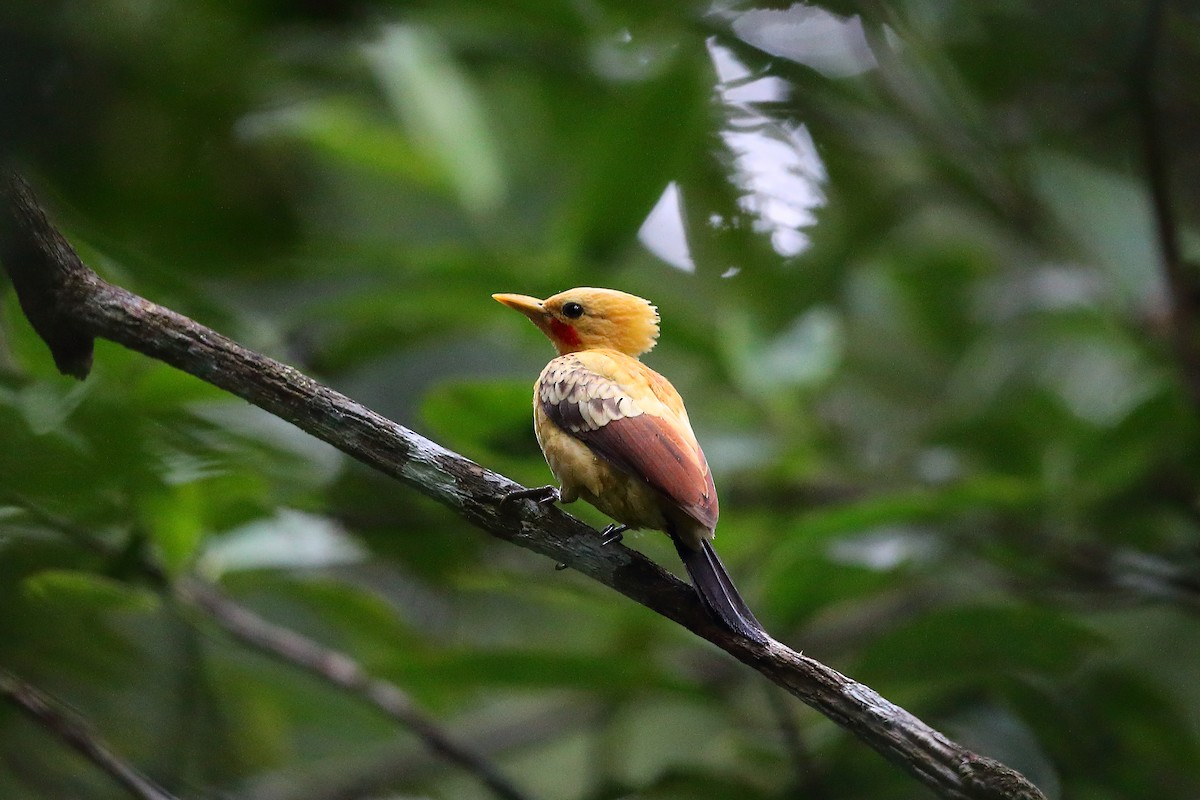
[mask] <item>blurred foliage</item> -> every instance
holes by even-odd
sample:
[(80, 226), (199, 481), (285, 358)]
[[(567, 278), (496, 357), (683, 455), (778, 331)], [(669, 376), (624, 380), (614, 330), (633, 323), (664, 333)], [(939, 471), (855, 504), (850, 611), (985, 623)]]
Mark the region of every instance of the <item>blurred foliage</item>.
[[(549, 479), (530, 430), (529, 387), (551, 349), (527, 323), (489, 300), (495, 290), (543, 295), (575, 285), (610, 285), (650, 297), (664, 313), (664, 337), (648, 361), (681, 389), (723, 495), (718, 547), (767, 627), (780, 638), (856, 677), (970, 746), (1022, 770), (1053, 798), (1195, 798), (1200, 790), (1198, 425), (1165, 329), (1169, 320), (1138, 109), (1130, 97), (1149, 52), (1175, 223), (1188, 259), (1200, 258), (1200, 13), (1194, 4), (1153, 4), (832, 0), (823, 6), (599, 0), (239, 3), (222, 0), (9, 0), (0, 7), (0, 143), (18, 157), (86, 260), (107, 277), (307, 371), (390, 417), (528, 485)], [(181, 796), (297, 800), (357, 796), (486, 797), (474, 779), (425, 755), (418, 740), (333, 689), (233, 642), (195, 611), (159, 597), (138, 559), (147, 551), (173, 575), (195, 569), (268, 618), (342, 650), (403, 687), (453, 733), (482, 747), (519, 785), (544, 798), (901, 798), (925, 796), (919, 786), (825, 720), (654, 615), (533, 555), (480, 535), (448, 512), (197, 380), (103, 342), (86, 384), (59, 377), (7, 291), (0, 314), (0, 663), (81, 710), (116, 749)], [(108, 780), (7, 707), (0, 710), (0, 797), (121, 797)], [(662, 536), (626, 539), (675, 568)]]

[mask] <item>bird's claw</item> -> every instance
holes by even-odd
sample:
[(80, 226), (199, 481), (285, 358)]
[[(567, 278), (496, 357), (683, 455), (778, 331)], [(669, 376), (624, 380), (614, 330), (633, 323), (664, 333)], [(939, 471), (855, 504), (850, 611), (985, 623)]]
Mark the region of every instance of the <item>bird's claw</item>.
[(549, 505), (559, 502), (560, 494), (558, 488), (551, 485), (520, 489), (510, 492), (501, 499), (500, 505), (504, 506), (521, 499), (530, 499), (540, 505)]
[(630, 528), (626, 525), (614, 523), (604, 528), (601, 532), (601, 546), (607, 546), (621, 542), (623, 538), (623, 533)]

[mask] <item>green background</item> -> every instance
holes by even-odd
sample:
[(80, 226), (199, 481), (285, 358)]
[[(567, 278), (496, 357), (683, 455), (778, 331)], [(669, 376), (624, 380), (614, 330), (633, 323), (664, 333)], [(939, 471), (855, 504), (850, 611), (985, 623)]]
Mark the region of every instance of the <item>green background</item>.
[[(1200, 22), (1195, 6), (1127, 2), (835, 2), (822, 6), (598, 0), (382, 2), (183, 0), (7, 0), (0, 9), (0, 135), (85, 260), (105, 277), (294, 366), (420, 433), (530, 486), (550, 480), (530, 430), (529, 387), (552, 349), (527, 322), (489, 299), (498, 290), (543, 296), (576, 285), (610, 286), (651, 298), (664, 316), (660, 346), (645, 359), (680, 389), (715, 475), (723, 509), (716, 545), (760, 619), (780, 639), (862, 681), (973, 749), (1011, 765), (1056, 798), (1193, 798), (1200, 794), (1200, 527), (1197, 405), (1179, 380), (1136, 89), (1148, 52), (1174, 224), (1186, 257), (1196, 257), (1200, 170)], [(911, 798), (928, 792), (837, 727), (682, 630), (581, 576), (493, 538), (285, 424), (186, 375), (102, 341), (86, 383), (63, 378), (5, 290), (0, 316), (0, 664), (72, 706), (123, 756), (185, 798), (290, 799), (487, 796), (470, 776), (427, 755), (416, 738), (350, 697), (229, 639), (202, 614), (156, 592), (137, 555), (210, 579), (269, 619), (344, 651), (404, 689), (451, 733), (484, 752), (535, 798)], [(122, 798), (110, 781), (12, 709), (0, 707), (0, 797)], [(670, 542), (651, 532), (625, 541), (677, 570)]]

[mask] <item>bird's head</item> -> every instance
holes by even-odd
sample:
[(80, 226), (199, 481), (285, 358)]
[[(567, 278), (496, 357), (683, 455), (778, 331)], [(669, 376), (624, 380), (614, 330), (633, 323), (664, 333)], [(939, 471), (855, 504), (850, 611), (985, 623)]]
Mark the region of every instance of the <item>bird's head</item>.
[(659, 316), (656, 308), (648, 301), (630, 294), (610, 289), (582, 287), (565, 291), (543, 300), (521, 294), (493, 294), (495, 300), (524, 314), (551, 340), (560, 354), (592, 349), (610, 348), (635, 358), (653, 348), (659, 333)]

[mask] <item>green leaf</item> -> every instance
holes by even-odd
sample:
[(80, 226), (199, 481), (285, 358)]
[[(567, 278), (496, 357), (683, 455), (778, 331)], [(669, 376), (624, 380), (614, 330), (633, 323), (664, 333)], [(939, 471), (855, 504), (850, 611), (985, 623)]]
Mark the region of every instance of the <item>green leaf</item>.
[(800, 314), (781, 332), (768, 341), (761, 341), (752, 327), (754, 321), (746, 315), (728, 315), (723, 318), (723, 329), (720, 341), (742, 386), (763, 396), (813, 389), (827, 382), (834, 374), (841, 360), (845, 343), (842, 319), (832, 308), (817, 307)]
[(39, 436), (61, 429), (81, 402), (89, 395), (91, 386), (85, 383), (66, 385), (38, 381), (30, 384), (17, 394), (16, 404), (31, 432)]
[(885, 634), (866, 649), (856, 672), (859, 678), (871, 685), (924, 683), (929, 687), (986, 682), (1017, 674), (1037, 675), (1064, 674), (1078, 666), (1085, 657), (1100, 650), (1103, 638), (1064, 612), (1029, 606), (967, 606), (946, 608), (923, 615), (903, 627)]
[(446, 445), (519, 480), (546, 480), (547, 474), (532, 428), (532, 381), (448, 381), (435, 386), (425, 397), (420, 412), (434, 437)]
[(630, 659), (591, 652), (576, 653), (510, 649), (490, 649), (447, 652), (418, 659), (399, 667), (402, 682), (406, 684), (423, 682), (436, 675), (435, 685), (443, 683), (532, 688), (568, 688), (621, 693), (641, 689), (667, 689), (673, 692), (694, 693), (696, 689), (667, 672)]
[[(794, 619), (815, 611), (823, 604), (877, 590), (898, 582), (893, 572), (903, 574), (909, 566), (927, 561), (937, 548), (935, 526), (968, 512), (1021, 510), (1037, 505), (1042, 489), (1035, 483), (998, 476), (980, 476), (951, 485), (883, 493), (866, 499), (814, 509), (797, 515), (790, 523), (787, 538), (773, 549), (762, 576), (768, 605), (784, 618)], [(847, 559), (848, 547), (865, 542), (863, 537), (887, 538), (889, 551), (898, 556), (885, 564), (865, 558)]]
[(244, 571), (225, 575), (221, 582), (239, 602), (258, 611), (270, 621), (287, 620), (289, 625), (326, 646), (348, 652), (372, 670), (394, 658), (399, 650), (407, 659), (421, 653), (423, 645), (404, 616), (405, 607), (376, 587), (352, 583), (353, 578), (330, 577), (327, 571), (299, 569), (295, 571), (261, 572)]
[(665, 70), (641, 82), (624, 86), (620, 92), (593, 90), (588, 116), (593, 123), (582, 127), (570, 143), (578, 184), (563, 218), (559, 236), (570, 249), (588, 259), (606, 259), (628, 247), (668, 184), (677, 177), (679, 168), (704, 149), (709, 128), (710, 66), (704, 53), (693, 45), (675, 47)]
[(399, 25), (386, 26), (378, 41), (366, 48), (368, 59), (394, 110), (407, 127), (413, 140), (442, 170), (466, 209), (477, 214), (494, 210), (503, 198), (506, 186), (502, 168), (481, 103), (470, 81), (453, 59), (443, 43), (432, 31)]
[(52, 569), (40, 571), (22, 580), (22, 590), (30, 600), (65, 608), (76, 608), (94, 611), (150, 611), (158, 607), (160, 597), (149, 589), (135, 586), (92, 573), (73, 570)]
[(449, 186), (441, 171), (425, 157), (393, 122), (351, 97), (332, 97), (298, 103), (283, 109), (260, 112), (241, 121), (239, 131), (250, 140), (264, 143), (281, 140), (296, 140), (346, 166), (366, 171), (373, 176), (403, 180), (440, 189)]
[(1068, 152), (1044, 152), (1033, 155), (1031, 163), (1039, 192), (1051, 211), (1082, 253), (1108, 269), (1114, 284), (1130, 302), (1147, 302), (1149, 292), (1158, 284), (1158, 264), (1152, 218), (1144, 185), (1139, 181)]
[(268, 568), (316, 568), (361, 562), (365, 556), (363, 549), (338, 525), (330, 519), (289, 509), (281, 509), (273, 518), (256, 520), (208, 541), (197, 567), (206, 575), (219, 576), (229, 571)]
[(190, 564), (205, 534), (204, 515), (206, 504), (204, 488), (200, 482), (191, 482), (152, 492), (147, 492), (138, 498), (139, 515), (162, 557), (164, 565), (170, 572), (178, 573)]

